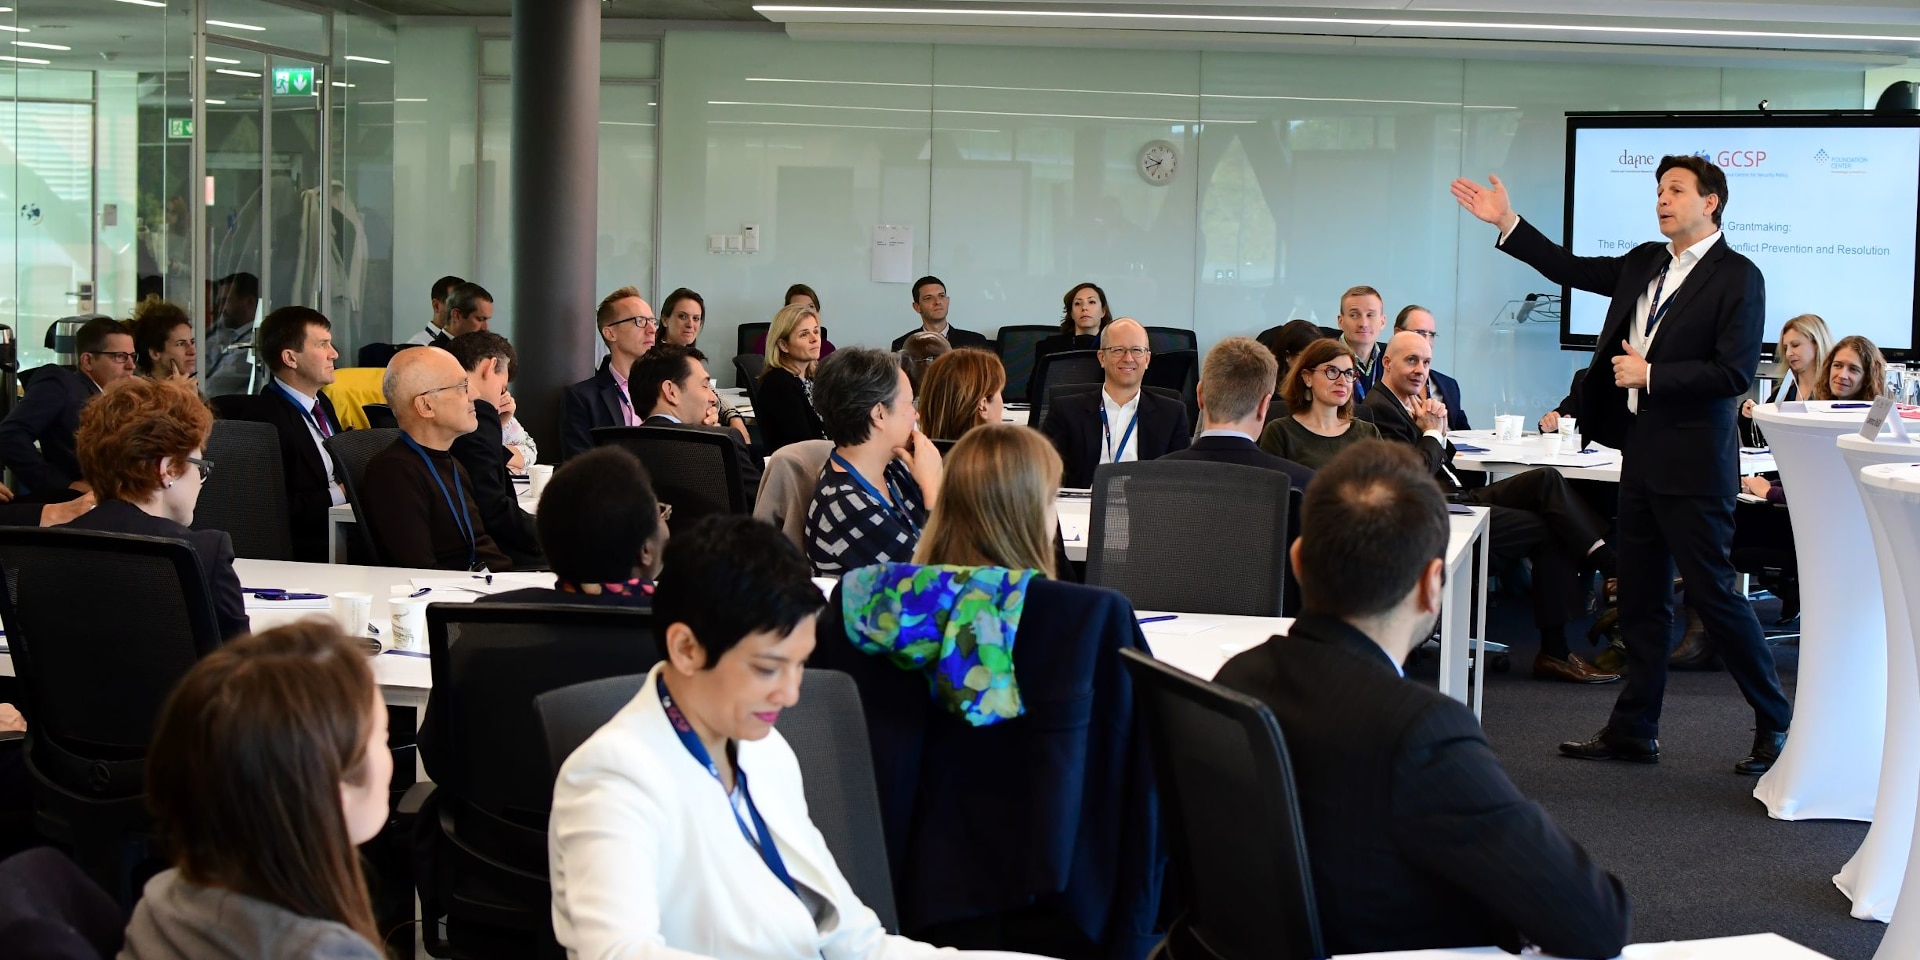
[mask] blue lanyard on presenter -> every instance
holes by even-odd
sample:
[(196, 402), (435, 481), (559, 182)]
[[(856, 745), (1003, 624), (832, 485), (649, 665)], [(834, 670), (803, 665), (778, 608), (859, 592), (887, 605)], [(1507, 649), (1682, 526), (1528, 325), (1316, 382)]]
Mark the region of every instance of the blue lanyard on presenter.
[(451, 493), (424, 448), (411, 437), (403, 432), (401, 436), (403, 441), (419, 455), (439, 488), (452, 514), (456, 527), (466, 542), (469, 551), (468, 570), (477, 569), (477, 539), (473, 522), (467, 512), (457, 466), (454, 475), (454, 483)]
[[(1130, 422), (1123, 432), (1118, 447), (1114, 446), (1106, 409), (1107, 405), (1103, 398), (1100, 407), (1102, 427), (1108, 462), (1119, 463), (1120, 454), (1124, 452), (1137, 426), (1140, 414), (1137, 404)], [(1136, 405), (1141, 398), (1136, 396)]]
[(919, 525), (905, 504), (905, 500), (899, 488), (891, 476), (886, 476), (887, 487), (892, 499), (882, 495), (876, 487), (853, 467), (842, 455), (836, 451), (830, 455), (831, 461), (845, 471), (860, 488), (898, 518), (909, 530), (916, 540), (920, 533)]
[[(751, 844), (757, 847), (761, 857), (773, 874), (791, 891), (798, 893), (797, 886), (788, 871), (765, 822), (751, 798), (746, 771), (735, 762), (734, 770), (737, 787), (752, 822), (751, 831), (736, 805), (729, 800), (729, 808), (743, 836)], [(656, 676), (655, 683), (660, 701), (672, 728), (689, 753), (724, 787), (718, 768), (683, 714), (675, 704), (664, 682)]]

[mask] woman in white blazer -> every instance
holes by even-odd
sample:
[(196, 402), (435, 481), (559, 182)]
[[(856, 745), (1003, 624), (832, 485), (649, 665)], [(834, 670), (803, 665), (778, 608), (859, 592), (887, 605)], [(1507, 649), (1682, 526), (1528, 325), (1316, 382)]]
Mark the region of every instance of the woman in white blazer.
[(714, 516), (669, 541), (653, 604), (668, 659), (654, 668), (638, 695), (567, 760), (556, 785), (549, 832), (554, 933), (572, 958), (828, 958), (913, 958), (956, 953), (886, 933), (875, 914), (856, 897), (808, 816), (798, 761), (774, 726), (780, 710), (796, 702), (806, 659), (814, 647), (814, 623), (825, 603), (804, 557), (775, 527), (740, 516)]

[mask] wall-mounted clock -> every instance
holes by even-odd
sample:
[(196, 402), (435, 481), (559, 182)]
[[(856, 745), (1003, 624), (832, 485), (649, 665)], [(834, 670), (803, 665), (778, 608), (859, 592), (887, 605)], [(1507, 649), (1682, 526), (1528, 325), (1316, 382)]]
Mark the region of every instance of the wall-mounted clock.
[(1170, 182), (1176, 174), (1179, 161), (1179, 152), (1174, 144), (1165, 140), (1154, 140), (1144, 145), (1137, 156), (1137, 170), (1144, 179), (1151, 184), (1162, 185)]

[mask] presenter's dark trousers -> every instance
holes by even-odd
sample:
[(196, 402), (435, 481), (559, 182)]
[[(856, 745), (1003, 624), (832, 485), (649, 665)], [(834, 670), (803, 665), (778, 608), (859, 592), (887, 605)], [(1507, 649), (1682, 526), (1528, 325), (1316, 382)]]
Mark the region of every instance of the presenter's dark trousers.
[(1618, 528), (1619, 612), (1627, 654), (1626, 679), (1607, 726), (1618, 736), (1657, 738), (1671, 650), (1674, 642), (1672, 578), (1676, 569), (1686, 580), (1686, 600), (1696, 610), (1727, 670), (1755, 712), (1757, 729), (1766, 732), (1786, 732), (1792, 710), (1779, 682), (1773, 658), (1751, 605), (1735, 588), (1736, 573), (1728, 555), (1734, 534), (1735, 497), (1689, 497), (1652, 494), (1636, 481), (1620, 486)]

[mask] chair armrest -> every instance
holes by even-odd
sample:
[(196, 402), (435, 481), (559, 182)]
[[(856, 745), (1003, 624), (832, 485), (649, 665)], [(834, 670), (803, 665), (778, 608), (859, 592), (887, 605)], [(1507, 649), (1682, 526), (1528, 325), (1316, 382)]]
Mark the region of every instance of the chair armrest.
[(415, 783), (406, 791), (397, 807), (396, 813), (401, 816), (418, 816), (427, 800), (437, 787), (432, 781), (422, 780)]
[(0, 743), (11, 741), (23, 740), (25, 735), (25, 731), (0, 731)]

